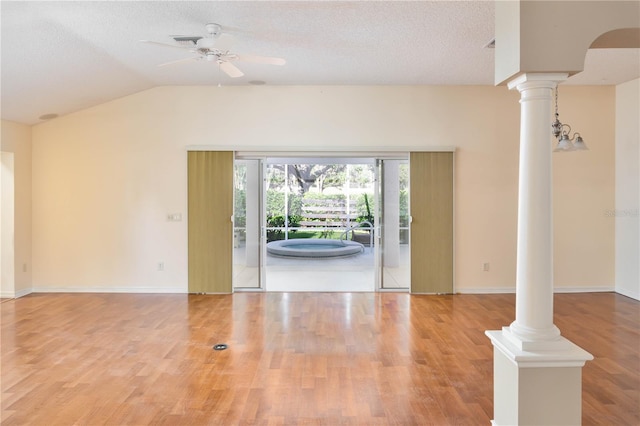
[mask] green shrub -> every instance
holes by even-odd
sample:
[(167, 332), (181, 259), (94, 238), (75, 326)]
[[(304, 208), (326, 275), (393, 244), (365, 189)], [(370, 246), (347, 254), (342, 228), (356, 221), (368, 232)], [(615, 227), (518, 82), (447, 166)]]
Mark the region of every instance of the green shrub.
[[(266, 195), (266, 212), (267, 216), (272, 216), (283, 215), (285, 211), (285, 196), (284, 192), (273, 190), (268, 190)], [(288, 196), (289, 211), (288, 211), (289, 215), (300, 215), (302, 212), (301, 205), (302, 207), (302, 200), (299, 194), (291, 193)]]

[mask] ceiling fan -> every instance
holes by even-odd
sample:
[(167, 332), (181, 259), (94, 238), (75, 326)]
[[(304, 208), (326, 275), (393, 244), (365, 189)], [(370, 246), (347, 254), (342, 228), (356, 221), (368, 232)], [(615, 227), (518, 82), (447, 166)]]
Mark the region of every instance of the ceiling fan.
[(276, 65), (283, 65), (286, 63), (285, 59), (273, 57), (250, 55), (242, 55), (230, 52), (230, 48), (234, 38), (228, 34), (222, 32), (222, 28), (219, 24), (213, 23), (209, 23), (204, 26), (207, 32), (206, 36), (170, 36), (179, 44), (175, 45), (146, 40), (140, 42), (187, 51), (194, 54), (196, 56), (160, 64), (157, 66), (165, 66), (184, 62), (204, 60), (217, 63), (220, 69), (232, 78), (242, 77), (244, 73), (232, 63), (238, 61), (253, 63)]

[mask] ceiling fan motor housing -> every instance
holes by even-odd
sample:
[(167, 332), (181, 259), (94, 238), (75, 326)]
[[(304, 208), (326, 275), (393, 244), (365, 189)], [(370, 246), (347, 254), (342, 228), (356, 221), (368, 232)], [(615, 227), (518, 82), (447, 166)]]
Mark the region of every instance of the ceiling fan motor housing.
[(213, 49), (215, 43), (215, 39), (206, 37), (208, 38), (202, 38), (198, 40), (197, 40), (196, 44), (199, 49)]
[(213, 37), (217, 37), (220, 35), (221, 31), (221, 27), (219, 24), (213, 23), (209, 23), (205, 25), (205, 27), (209, 35)]

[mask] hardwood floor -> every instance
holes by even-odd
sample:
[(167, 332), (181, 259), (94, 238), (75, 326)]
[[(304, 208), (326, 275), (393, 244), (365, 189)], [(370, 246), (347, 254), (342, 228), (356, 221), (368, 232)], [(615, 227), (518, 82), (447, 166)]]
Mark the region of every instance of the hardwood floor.
[[(232, 295), (71, 294), (34, 294), (1, 304), (1, 419), (2, 425), (58, 425), (81, 424), (137, 425), (150, 424), (183, 425), (216, 424), (412, 425), (489, 424), (492, 414), (492, 346), (483, 331), (509, 325), (514, 317), (514, 295), (411, 296), (403, 293), (239, 293)], [(631, 425), (640, 423), (640, 302), (612, 293), (593, 294), (563, 294), (555, 296), (555, 322), (565, 336), (597, 357), (583, 369), (583, 424)], [(211, 350), (217, 342), (230, 345), (226, 351)]]

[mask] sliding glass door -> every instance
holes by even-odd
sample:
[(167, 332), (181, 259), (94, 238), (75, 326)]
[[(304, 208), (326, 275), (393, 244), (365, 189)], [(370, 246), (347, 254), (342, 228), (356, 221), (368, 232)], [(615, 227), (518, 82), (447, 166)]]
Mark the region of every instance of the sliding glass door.
[[(339, 157), (311, 158), (242, 158), (237, 160), (233, 169), (233, 288), (237, 290), (298, 291), (355, 291), (398, 290), (416, 293), (451, 293), (453, 289), (453, 152), (416, 152), (382, 159)], [(358, 251), (334, 256), (318, 250), (328, 249), (341, 251), (347, 244), (359, 247)], [(295, 254), (291, 254), (290, 245), (297, 245)]]

